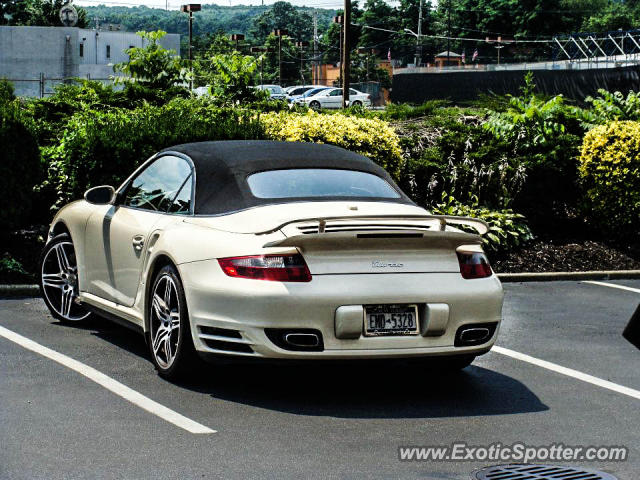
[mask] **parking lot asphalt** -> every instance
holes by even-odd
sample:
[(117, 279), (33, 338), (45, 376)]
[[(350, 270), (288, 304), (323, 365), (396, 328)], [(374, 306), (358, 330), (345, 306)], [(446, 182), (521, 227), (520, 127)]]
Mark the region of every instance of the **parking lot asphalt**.
[[(400, 365), (279, 367), (266, 365), (217, 365), (203, 368), (198, 377), (180, 385), (166, 382), (155, 374), (142, 337), (122, 327), (100, 320), (81, 326), (64, 326), (51, 318), (40, 298), (0, 300), (0, 326), (95, 369), (160, 404), (216, 431), (211, 434), (192, 434), (135, 405), (67, 367), (0, 336), (0, 479), (75, 479), (318, 478), (322, 479), (391, 478), (468, 480), (471, 470), (499, 462), (400, 462), (397, 449), (402, 446), (435, 446), (462, 442), (477, 446), (522, 442), (535, 447), (557, 443), (574, 446), (627, 446), (630, 452), (625, 462), (570, 462), (565, 464), (609, 471), (621, 480), (636, 480), (640, 474), (640, 399), (503, 353), (489, 352), (459, 374), (442, 376), (428, 370)], [(640, 293), (583, 282), (506, 283), (504, 316), (498, 346), (636, 390), (640, 389), (640, 352), (620, 335), (640, 301)], [(640, 289), (640, 280), (605, 282)]]

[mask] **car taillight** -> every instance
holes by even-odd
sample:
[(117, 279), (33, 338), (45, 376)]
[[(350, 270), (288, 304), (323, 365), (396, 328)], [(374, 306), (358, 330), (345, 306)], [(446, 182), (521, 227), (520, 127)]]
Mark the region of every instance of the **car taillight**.
[(262, 255), (222, 258), (217, 260), (225, 274), (231, 277), (287, 282), (307, 282), (311, 281), (311, 274), (301, 254), (287, 254), (283, 255), (273, 254), (271, 255)]
[(481, 252), (471, 251), (457, 251), (461, 275), (465, 279), (470, 279), (485, 278), (492, 275), (492, 270), (485, 254)]

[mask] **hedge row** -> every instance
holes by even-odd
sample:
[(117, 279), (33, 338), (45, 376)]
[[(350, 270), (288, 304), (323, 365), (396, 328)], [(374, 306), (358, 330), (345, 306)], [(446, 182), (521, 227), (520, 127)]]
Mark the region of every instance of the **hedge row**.
[(241, 109), (223, 108), (182, 99), (176, 99), (163, 106), (146, 105), (133, 110), (115, 109), (107, 111), (84, 111), (74, 114), (68, 121), (58, 145), (43, 148), (43, 156), (48, 165), (48, 177), (45, 186), (54, 189), (56, 194), (56, 208), (71, 200), (80, 198), (88, 187), (104, 184), (118, 185), (142, 162), (159, 150), (177, 144), (207, 140), (251, 139), (262, 138), (262, 129), (251, 112)]
[[(50, 217), (50, 207), (57, 208), (71, 200), (80, 198), (87, 188), (101, 184), (117, 185), (138, 165), (155, 152), (168, 146), (192, 141), (236, 139), (268, 139), (330, 143), (364, 154), (385, 168), (419, 200), (425, 192), (415, 191), (416, 186), (433, 183), (433, 168), (427, 169), (423, 180), (404, 158), (399, 137), (388, 123), (378, 118), (351, 116), (338, 113), (329, 115), (312, 112), (277, 112), (259, 113), (254, 109), (218, 106), (203, 100), (175, 99), (163, 105), (142, 104), (131, 108), (85, 106), (80, 102), (61, 124), (56, 139), (42, 133), (41, 119), (35, 117), (33, 105), (10, 99), (0, 102), (0, 163), (5, 173), (0, 179), (3, 194), (0, 206), (0, 221), (10, 229), (19, 228), (36, 219), (45, 223)], [(619, 229), (635, 232), (640, 205), (640, 124), (633, 122), (615, 122), (594, 129), (585, 136), (581, 152), (580, 170), (590, 216), (612, 231)], [(475, 155), (491, 158), (500, 149), (475, 152), (472, 145), (460, 131), (452, 130), (451, 135), (460, 139), (461, 156), (473, 171), (473, 181), (482, 180), (483, 164), (476, 166)], [(514, 175), (513, 167), (501, 161), (489, 165), (486, 176), (497, 196)], [(450, 160), (426, 155), (434, 149), (430, 146), (421, 158), (444, 175)], [(478, 130), (479, 144), (490, 144), (485, 132)], [(40, 197), (33, 193), (34, 187), (40, 187)], [(460, 170), (453, 175), (458, 179), (464, 171)]]
[(640, 140), (640, 123), (633, 121), (620, 121), (597, 127), (589, 131), (585, 136), (581, 150), (579, 171), (584, 183), (589, 210), (593, 213), (595, 222), (611, 232), (624, 235), (640, 235)]
[(10, 230), (27, 225), (32, 218), (33, 208), (35, 204), (33, 188), (43, 180), (43, 173), (37, 139), (34, 133), (35, 128), (32, 119), (27, 116), (18, 105), (13, 102), (0, 103), (0, 165), (2, 169), (0, 180), (0, 224), (3, 226), (0, 237), (5, 236)]

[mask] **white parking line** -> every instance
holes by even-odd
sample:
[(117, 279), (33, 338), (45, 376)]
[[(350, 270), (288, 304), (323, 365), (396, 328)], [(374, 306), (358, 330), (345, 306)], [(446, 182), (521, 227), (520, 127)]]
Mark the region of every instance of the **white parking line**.
[(0, 327), (0, 336), (5, 338), (29, 350), (39, 354), (79, 373), (126, 400), (174, 425), (194, 434), (207, 434), (216, 433), (216, 431), (194, 421), (162, 405), (93, 368), (67, 356), (51, 349), (1, 326)]
[(614, 288), (640, 293), (640, 289), (629, 287), (622, 285), (608, 283), (604, 282), (594, 281), (583, 281), (583, 283), (591, 284), (609, 287)]
[(570, 377), (619, 393), (629, 396), (636, 399), (640, 399), (640, 391), (589, 375), (582, 372), (565, 367), (543, 360), (515, 351), (499, 346), (494, 346), (491, 351), (520, 360)]

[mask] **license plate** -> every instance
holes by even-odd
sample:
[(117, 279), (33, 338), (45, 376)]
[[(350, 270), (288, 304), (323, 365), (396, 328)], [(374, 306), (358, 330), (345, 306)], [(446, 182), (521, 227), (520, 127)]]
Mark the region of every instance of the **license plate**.
[(398, 335), (418, 335), (418, 322), (417, 305), (370, 305), (364, 307), (365, 315), (365, 336)]

